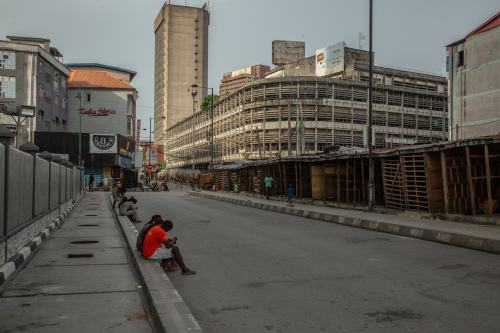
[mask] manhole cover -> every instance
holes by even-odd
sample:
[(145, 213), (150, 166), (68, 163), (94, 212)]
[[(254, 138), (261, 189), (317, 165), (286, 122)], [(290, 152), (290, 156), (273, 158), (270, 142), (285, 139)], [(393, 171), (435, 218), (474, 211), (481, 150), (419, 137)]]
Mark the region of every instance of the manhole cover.
[(88, 244), (99, 243), (99, 241), (93, 240), (82, 240), (78, 241), (74, 241), (70, 242), (72, 244)]
[(89, 258), (93, 257), (93, 254), (89, 253), (83, 253), (81, 254), (68, 254), (67, 258)]
[(87, 227), (94, 226), (100, 226), (97, 224), (80, 224), (77, 226), (83, 226)]

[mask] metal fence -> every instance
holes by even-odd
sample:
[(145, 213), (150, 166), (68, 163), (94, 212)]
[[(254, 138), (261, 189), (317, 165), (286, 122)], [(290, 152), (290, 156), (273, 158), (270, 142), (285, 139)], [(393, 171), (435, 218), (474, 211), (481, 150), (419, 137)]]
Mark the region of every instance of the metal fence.
[(0, 143), (0, 265), (9, 259), (14, 250), (14, 242), (16, 247), (23, 246), (44, 227), (52, 222), (52, 218), (56, 217), (83, 193), (83, 170), (74, 166), (70, 163), (46, 152), (38, 154), (36, 149), (22, 151), (10, 146)]

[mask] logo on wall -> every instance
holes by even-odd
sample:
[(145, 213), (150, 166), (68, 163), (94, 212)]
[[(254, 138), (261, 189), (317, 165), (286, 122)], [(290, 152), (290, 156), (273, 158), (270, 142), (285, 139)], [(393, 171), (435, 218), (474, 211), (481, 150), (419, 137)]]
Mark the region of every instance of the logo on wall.
[(82, 112), (80, 113), (85, 116), (107, 116), (116, 114), (116, 110), (112, 109), (101, 108), (97, 109), (89, 108), (89, 109), (80, 111)]
[(90, 153), (92, 154), (96, 153), (111, 154), (117, 154), (117, 139), (116, 135), (96, 134), (90, 134)]

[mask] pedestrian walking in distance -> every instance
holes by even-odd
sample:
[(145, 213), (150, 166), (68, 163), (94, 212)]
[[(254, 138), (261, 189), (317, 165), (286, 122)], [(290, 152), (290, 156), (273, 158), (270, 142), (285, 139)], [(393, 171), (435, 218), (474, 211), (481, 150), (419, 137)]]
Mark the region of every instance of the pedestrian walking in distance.
[(265, 193), (267, 201), (268, 200), (269, 200), (270, 195), (272, 186), (273, 184), (273, 178), (270, 176), (266, 176), (264, 179)]
[(94, 175), (92, 174), (90, 174), (89, 181), (89, 192), (92, 191), (93, 187), (94, 179)]
[(295, 189), (292, 184), (289, 184), (288, 189), (287, 187), (287, 192), (288, 206), (293, 207), (293, 199), (295, 195)]

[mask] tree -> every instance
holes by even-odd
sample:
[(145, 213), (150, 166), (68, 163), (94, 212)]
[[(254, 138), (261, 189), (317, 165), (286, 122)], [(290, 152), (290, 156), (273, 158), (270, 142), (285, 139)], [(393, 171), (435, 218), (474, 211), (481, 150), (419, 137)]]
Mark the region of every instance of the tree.
[[(200, 109), (203, 111), (210, 110), (211, 100), (211, 95), (207, 95), (203, 100), (200, 106)], [(214, 93), (213, 97), (213, 101), (214, 105), (218, 102), (219, 98), (219, 95), (215, 95)]]

